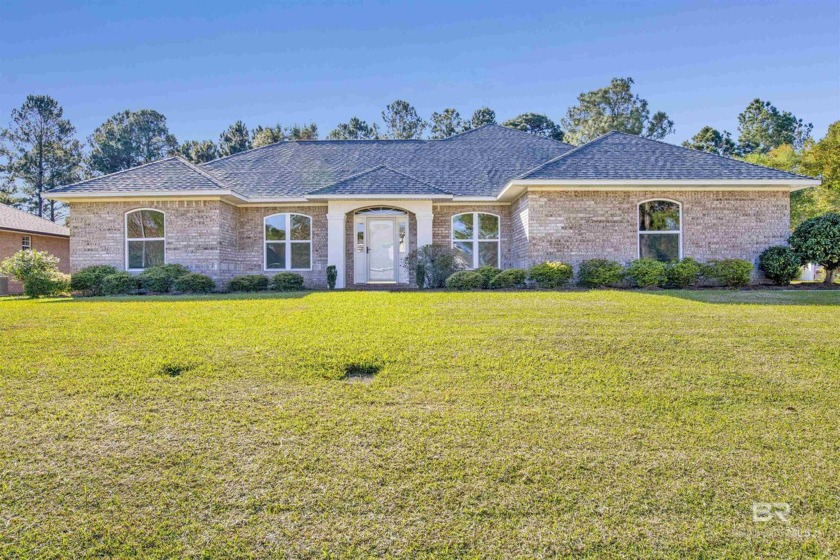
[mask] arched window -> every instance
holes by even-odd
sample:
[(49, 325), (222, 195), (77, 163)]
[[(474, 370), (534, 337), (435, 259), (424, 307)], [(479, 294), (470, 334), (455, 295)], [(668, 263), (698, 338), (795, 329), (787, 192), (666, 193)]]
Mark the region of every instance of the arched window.
[(305, 215), (292, 213), (282, 213), (264, 217), (264, 266), (266, 271), (279, 270), (311, 270), (311, 218)]
[(500, 259), (500, 220), (498, 216), (493, 214), (477, 212), (456, 214), (452, 219), (452, 244), (459, 252), (467, 268), (477, 268), (485, 265), (499, 267)]
[(139, 209), (128, 212), (125, 216), (126, 224), (126, 270), (141, 270), (151, 267), (165, 264), (165, 217), (162, 211), (150, 209)]
[(652, 200), (639, 203), (638, 241), (640, 258), (648, 258), (666, 262), (679, 260), (682, 256), (681, 219), (681, 204), (668, 200)]

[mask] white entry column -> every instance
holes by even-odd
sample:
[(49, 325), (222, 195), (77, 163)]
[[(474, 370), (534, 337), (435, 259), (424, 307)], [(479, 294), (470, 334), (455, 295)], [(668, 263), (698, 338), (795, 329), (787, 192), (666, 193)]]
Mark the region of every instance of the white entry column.
[(336, 288), (345, 288), (346, 269), (345, 256), (345, 227), (346, 213), (340, 208), (333, 208), (333, 203), (331, 200), (328, 205), (327, 221), (328, 221), (327, 235), (328, 249), (328, 265), (334, 265), (337, 271)]
[(428, 212), (417, 212), (415, 213), (417, 225), (417, 244), (418, 248), (425, 245), (429, 245), (433, 243), (433, 214), (430, 207)]

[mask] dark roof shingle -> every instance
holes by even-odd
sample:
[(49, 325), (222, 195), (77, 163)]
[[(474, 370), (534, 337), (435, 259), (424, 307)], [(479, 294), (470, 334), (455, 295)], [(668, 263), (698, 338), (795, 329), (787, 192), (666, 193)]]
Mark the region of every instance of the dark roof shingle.
[(4, 204), (0, 204), (0, 230), (4, 229), (60, 236), (69, 236), (70, 233), (69, 228), (53, 222), (25, 212)]
[(379, 166), (352, 176), (335, 183), (330, 186), (310, 192), (308, 196), (338, 195), (363, 196), (367, 195), (380, 196), (451, 196), (451, 194), (404, 174), (393, 170), (385, 166)]

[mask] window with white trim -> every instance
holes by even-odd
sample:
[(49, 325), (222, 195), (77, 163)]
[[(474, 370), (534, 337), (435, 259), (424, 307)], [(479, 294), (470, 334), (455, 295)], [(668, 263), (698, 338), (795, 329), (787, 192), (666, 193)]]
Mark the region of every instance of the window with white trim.
[(638, 235), (639, 257), (653, 259), (665, 262), (678, 260), (682, 257), (681, 204), (668, 200), (652, 200), (639, 203), (639, 216)]
[(125, 217), (126, 223), (126, 270), (140, 270), (165, 264), (165, 217), (162, 211), (147, 209), (139, 209), (126, 213)]
[(31, 242), (31, 236), (26, 235), (21, 237), (21, 250), (26, 251), (31, 250), (32, 247)]
[(484, 265), (499, 267), (500, 259), (500, 221), (499, 216), (493, 214), (478, 212), (456, 214), (452, 218), (452, 245), (459, 253), (464, 265), (468, 268), (477, 268)]
[(264, 217), (264, 266), (266, 271), (281, 270), (311, 270), (312, 252), (311, 218), (305, 215), (292, 213), (282, 213)]

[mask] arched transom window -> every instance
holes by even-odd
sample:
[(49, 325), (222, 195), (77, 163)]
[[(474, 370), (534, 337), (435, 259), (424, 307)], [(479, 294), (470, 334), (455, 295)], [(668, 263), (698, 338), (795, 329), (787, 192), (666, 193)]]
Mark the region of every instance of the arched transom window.
[(311, 270), (311, 251), (312, 245), (311, 218), (305, 215), (292, 213), (282, 213), (264, 217), (264, 264), (265, 270)]
[(467, 268), (477, 268), (484, 265), (498, 267), (500, 262), (500, 220), (498, 216), (493, 214), (477, 212), (456, 214), (452, 219), (452, 246), (458, 250)]
[(165, 217), (163, 212), (150, 209), (139, 209), (126, 213), (126, 270), (141, 270), (151, 267), (165, 264)]
[(666, 262), (679, 260), (682, 255), (681, 207), (679, 203), (667, 200), (652, 200), (639, 203), (639, 217), (638, 234), (639, 258), (648, 258)]

